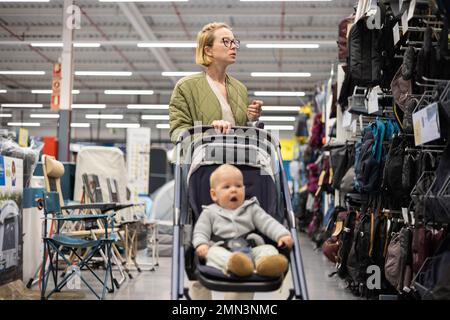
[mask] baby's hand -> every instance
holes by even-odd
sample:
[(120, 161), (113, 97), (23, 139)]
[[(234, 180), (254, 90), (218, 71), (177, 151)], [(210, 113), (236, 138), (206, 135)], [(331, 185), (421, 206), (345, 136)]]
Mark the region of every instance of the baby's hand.
[(196, 249), (196, 254), (201, 258), (206, 258), (207, 252), (208, 254), (209, 246), (206, 244), (201, 244), (203, 245), (199, 245)]
[(291, 249), (293, 245), (293, 240), (291, 236), (289, 235), (288, 235), (281, 237), (278, 241), (278, 247), (282, 247), (284, 245)]

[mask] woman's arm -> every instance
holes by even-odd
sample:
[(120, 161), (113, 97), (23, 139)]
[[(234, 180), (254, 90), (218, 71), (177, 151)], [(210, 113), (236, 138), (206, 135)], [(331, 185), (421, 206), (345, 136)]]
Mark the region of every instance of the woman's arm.
[(180, 132), (184, 129), (193, 126), (193, 121), (192, 117), (190, 113), (189, 106), (183, 93), (178, 84), (177, 84), (173, 91), (170, 102), (169, 107), (169, 114), (170, 134), (171, 140), (175, 145), (175, 143)]

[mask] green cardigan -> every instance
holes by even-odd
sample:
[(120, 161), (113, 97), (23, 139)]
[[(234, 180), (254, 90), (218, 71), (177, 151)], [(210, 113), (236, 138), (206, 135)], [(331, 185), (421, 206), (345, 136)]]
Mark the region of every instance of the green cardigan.
[[(173, 143), (175, 143), (178, 136), (182, 129), (194, 126), (194, 122), (200, 122), (205, 125), (210, 125), (213, 121), (222, 119), (222, 113), (220, 104), (215, 94), (210, 87), (207, 81), (205, 72), (201, 72), (181, 79), (177, 82), (172, 94), (169, 107), (170, 136)], [(246, 111), (248, 104), (248, 96), (246, 87), (241, 82), (226, 74), (226, 85), (228, 100), (237, 126), (245, 126), (248, 121)]]

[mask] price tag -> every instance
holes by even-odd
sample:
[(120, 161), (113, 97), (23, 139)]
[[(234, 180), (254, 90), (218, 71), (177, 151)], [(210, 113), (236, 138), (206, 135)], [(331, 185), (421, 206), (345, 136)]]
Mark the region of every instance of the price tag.
[(353, 133), (356, 133), (357, 131), (357, 121), (356, 119), (352, 121), (351, 125), (351, 129)]
[(352, 115), (351, 113), (346, 110), (343, 115), (342, 126), (343, 127), (345, 128), (350, 126), (351, 125)]
[(405, 11), (402, 16), (402, 33), (405, 34), (408, 30), (408, 13), (409, 12)]
[(408, 21), (412, 19), (413, 18), (416, 4), (416, 0), (411, 0), (410, 3), (408, 11)]
[(425, 108), (413, 114), (413, 125), (414, 129), (415, 145), (420, 145), (440, 138), (441, 136), (440, 131), (438, 106), (437, 103), (433, 103)]
[(399, 25), (400, 24), (396, 23), (393, 28), (393, 32), (394, 44), (395, 46), (400, 40), (400, 34)]
[(376, 87), (371, 90), (371, 91), (368, 98), (368, 113), (370, 114), (375, 113), (379, 111), (379, 106), (378, 97), (379, 87)]

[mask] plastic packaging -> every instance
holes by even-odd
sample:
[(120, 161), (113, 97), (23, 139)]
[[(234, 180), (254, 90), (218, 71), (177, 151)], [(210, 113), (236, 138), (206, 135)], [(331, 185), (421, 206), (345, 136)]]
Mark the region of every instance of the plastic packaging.
[(29, 187), (30, 181), (37, 164), (39, 160), (40, 153), (43, 148), (43, 143), (39, 141), (31, 140), (30, 147), (25, 148), (20, 146), (13, 140), (0, 137), (0, 155), (21, 159), (23, 160), (24, 182), (24, 187)]

